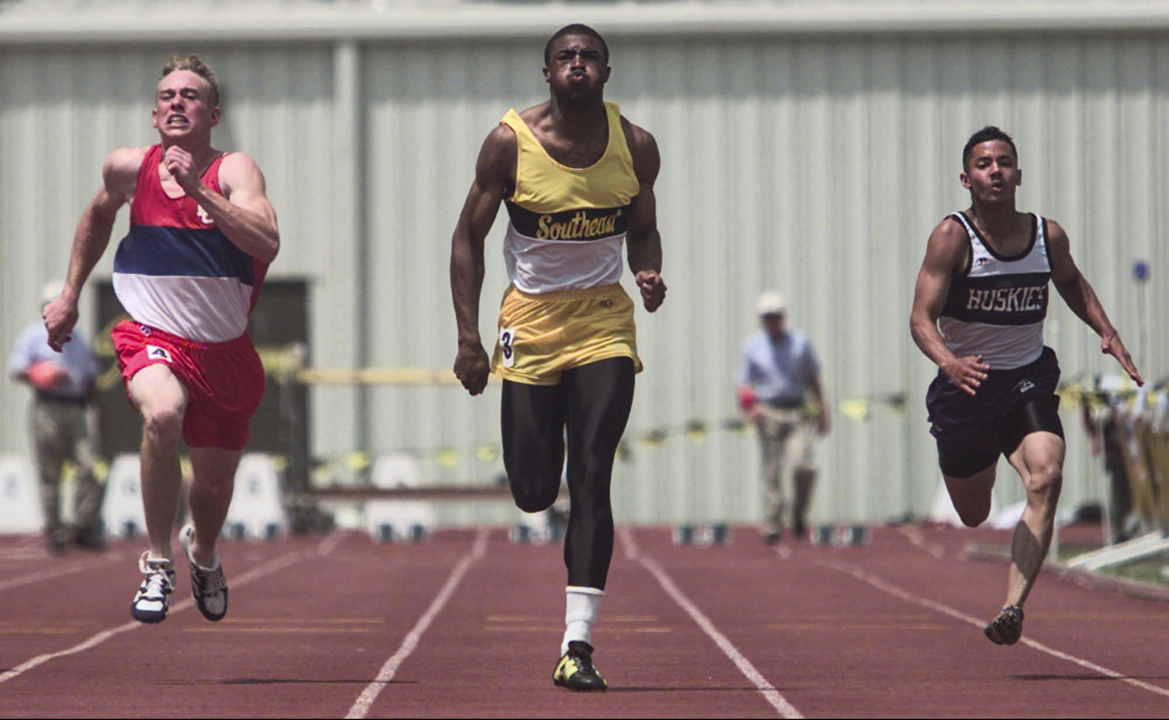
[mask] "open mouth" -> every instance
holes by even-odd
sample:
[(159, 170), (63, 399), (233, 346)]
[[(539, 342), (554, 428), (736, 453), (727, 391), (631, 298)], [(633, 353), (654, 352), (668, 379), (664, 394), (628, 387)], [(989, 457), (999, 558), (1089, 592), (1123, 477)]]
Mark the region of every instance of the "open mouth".
[(166, 125), (171, 126), (185, 126), (190, 123), (186, 117), (179, 115), (169, 115), (166, 120)]

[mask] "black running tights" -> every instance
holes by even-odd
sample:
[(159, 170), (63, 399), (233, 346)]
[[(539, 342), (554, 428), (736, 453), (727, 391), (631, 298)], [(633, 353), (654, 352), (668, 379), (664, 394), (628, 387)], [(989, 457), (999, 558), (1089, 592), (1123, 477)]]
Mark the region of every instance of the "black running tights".
[(557, 386), (538, 386), (505, 381), (502, 396), (502, 433), (504, 462), (515, 503), (524, 512), (540, 512), (550, 507), (558, 497), (565, 455), (565, 431), (567, 427), (567, 480), (571, 505), (563, 552), (568, 573), (568, 585), (604, 589), (614, 545), (614, 526), (610, 496), (610, 484), (616, 450), (625, 428), (632, 405), (635, 372), (632, 358), (620, 357), (598, 361), (566, 371)]

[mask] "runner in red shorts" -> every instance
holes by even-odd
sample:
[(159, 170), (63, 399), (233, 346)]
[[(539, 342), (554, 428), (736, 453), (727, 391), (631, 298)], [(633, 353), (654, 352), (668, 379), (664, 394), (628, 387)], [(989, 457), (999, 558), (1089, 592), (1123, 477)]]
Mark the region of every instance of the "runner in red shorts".
[(131, 404), (145, 418), (141, 451), (141, 484), (150, 548), (138, 562), (145, 577), (131, 605), (131, 615), (143, 623), (164, 621), (176, 583), (170, 534), (181, 487), (178, 442), (180, 435), (189, 447), (193, 478), (188, 500), (192, 522), (179, 533), (191, 570), (192, 596), (205, 618), (216, 622), (226, 615), (228, 594), (225, 576), (215, 546), (231, 501), (235, 471), (249, 436), (248, 426), (264, 392), (264, 372), (247, 330), (248, 318), (269, 265), (279, 250), (279, 236), (275, 213), (266, 196), (264, 177), (252, 159), (243, 153), (225, 153), (211, 147), (211, 129), (220, 122), (219, 84), (209, 67), (194, 55), (172, 58), (163, 68), (151, 117), (161, 139), (157, 146), (115, 149), (105, 161), (102, 186), (83, 213), (76, 232), (65, 289), (43, 312), (51, 347), (60, 351), (78, 318), (77, 301), (83, 285), (108, 244), (116, 214), (123, 204), (131, 203), (130, 232), (120, 243), (114, 261), (114, 289), (131, 320), (117, 324), (112, 335)]

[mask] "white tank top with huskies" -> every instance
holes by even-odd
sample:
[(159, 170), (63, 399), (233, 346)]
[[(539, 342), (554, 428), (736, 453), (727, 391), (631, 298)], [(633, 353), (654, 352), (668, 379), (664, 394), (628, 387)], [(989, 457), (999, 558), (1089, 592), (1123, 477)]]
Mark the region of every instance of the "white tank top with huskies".
[(1024, 366), (1038, 359), (1044, 348), (1043, 327), (1048, 307), (1051, 266), (1047, 248), (1047, 223), (1041, 216), (1033, 215), (1031, 242), (1023, 252), (1014, 256), (1003, 256), (991, 249), (970, 220), (961, 212), (949, 216), (966, 230), (970, 243), (969, 261), (963, 271), (955, 273), (938, 326), (948, 348), (958, 357), (980, 355), (992, 370), (1005, 370)]

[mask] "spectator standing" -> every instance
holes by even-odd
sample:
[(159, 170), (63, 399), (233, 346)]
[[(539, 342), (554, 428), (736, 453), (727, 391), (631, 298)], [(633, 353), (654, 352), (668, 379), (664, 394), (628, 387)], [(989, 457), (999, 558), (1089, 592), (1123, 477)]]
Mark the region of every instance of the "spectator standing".
[(794, 536), (801, 539), (807, 535), (806, 514), (815, 480), (813, 434), (826, 435), (829, 429), (829, 415), (820, 378), (820, 366), (807, 334), (797, 329), (789, 329), (786, 324), (787, 307), (783, 296), (774, 290), (759, 295), (756, 308), (762, 328), (748, 338), (743, 346), (738, 376), (740, 407), (756, 425), (762, 450), (763, 480), (766, 493), (765, 542), (776, 544), (782, 539), (787, 509), (784, 479), (789, 464), (794, 487), (791, 523)]
[[(105, 488), (94, 476), (94, 461), (98, 444), (95, 397), (95, 384), (98, 368), (91, 346), (78, 330), (73, 330), (72, 339), (59, 354), (48, 345), (48, 330), (40, 320), (25, 327), (15, 342), (8, 364), (11, 377), (32, 386), (35, 394), (30, 410), (31, 437), (43, 509), (45, 534), (48, 548), (53, 554), (64, 554), (69, 542), (88, 549), (100, 550), (105, 548), (104, 533), (100, 517)], [(74, 526), (71, 533), (61, 520), (60, 491), (62, 473), (66, 460), (77, 467), (74, 501)], [(47, 282), (42, 289), (41, 308), (57, 298), (63, 287), (63, 280)]]

